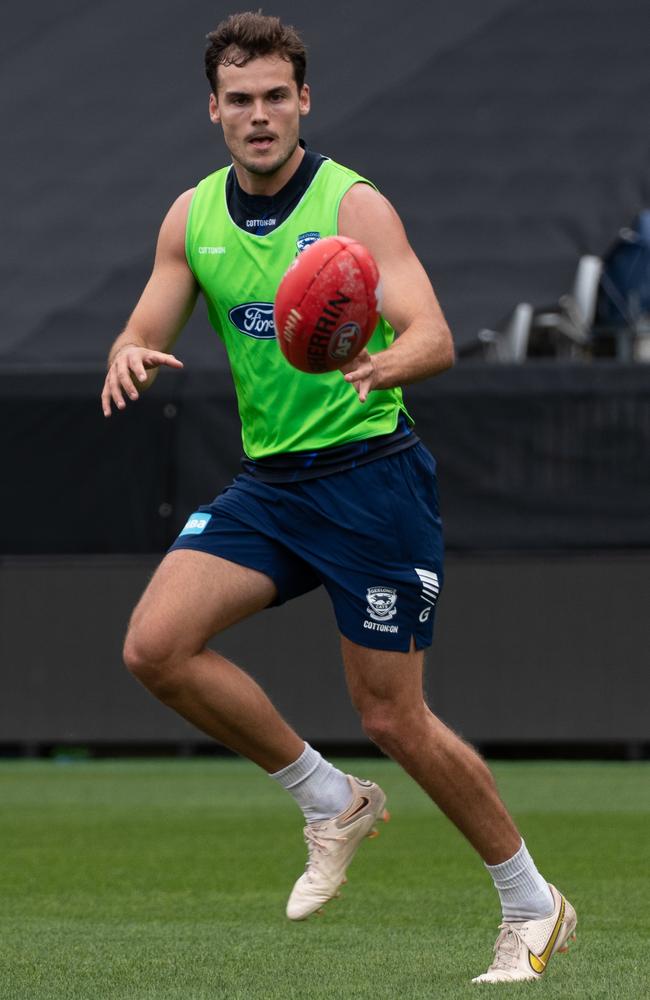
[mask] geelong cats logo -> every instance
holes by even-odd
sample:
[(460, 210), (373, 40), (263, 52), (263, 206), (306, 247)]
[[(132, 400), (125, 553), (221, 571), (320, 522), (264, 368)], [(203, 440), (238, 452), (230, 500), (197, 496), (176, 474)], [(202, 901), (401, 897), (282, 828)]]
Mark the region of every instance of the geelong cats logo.
[(299, 254), (306, 249), (306, 247), (318, 241), (322, 237), (319, 231), (308, 231), (298, 236), (296, 243)]
[(366, 597), (368, 602), (367, 612), (374, 620), (381, 621), (387, 621), (395, 616), (397, 612), (396, 608), (397, 594), (396, 589), (383, 586), (376, 586), (368, 589)]

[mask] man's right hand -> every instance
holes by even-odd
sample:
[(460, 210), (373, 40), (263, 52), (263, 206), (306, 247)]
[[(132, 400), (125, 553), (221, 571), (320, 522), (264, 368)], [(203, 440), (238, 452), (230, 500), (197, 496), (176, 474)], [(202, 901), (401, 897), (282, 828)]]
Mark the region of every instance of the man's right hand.
[(114, 354), (109, 367), (101, 396), (102, 408), (105, 417), (110, 417), (112, 402), (119, 411), (126, 407), (125, 395), (134, 402), (139, 398), (140, 391), (150, 385), (158, 368), (162, 365), (178, 369), (183, 367), (183, 363), (173, 355), (131, 344), (126, 344)]

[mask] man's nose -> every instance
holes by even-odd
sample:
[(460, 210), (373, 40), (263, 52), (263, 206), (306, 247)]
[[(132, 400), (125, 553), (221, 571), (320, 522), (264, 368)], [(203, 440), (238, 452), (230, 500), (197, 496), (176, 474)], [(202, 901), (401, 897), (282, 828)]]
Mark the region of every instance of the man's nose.
[(268, 121), (268, 111), (265, 102), (261, 100), (254, 102), (252, 118), (253, 122), (258, 123)]

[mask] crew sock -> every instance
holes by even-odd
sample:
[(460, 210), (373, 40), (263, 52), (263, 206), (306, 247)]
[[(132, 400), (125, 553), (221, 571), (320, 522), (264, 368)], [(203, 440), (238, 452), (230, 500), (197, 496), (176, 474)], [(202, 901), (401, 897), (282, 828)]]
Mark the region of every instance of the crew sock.
[(286, 767), (269, 775), (291, 794), (303, 812), (307, 824), (330, 819), (344, 811), (352, 799), (352, 791), (346, 775), (323, 758), (322, 755), (305, 742), (305, 749), (298, 759)]
[(546, 881), (539, 873), (522, 839), (521, 847), (514, 856), (502, 863), (493, 866), (485, 865), (491, 876), (500, 898), (504, 920), (511, 922), (524, 921), (530, 919), (541, 919), (550, 915), (554, 907), (553, 897)]

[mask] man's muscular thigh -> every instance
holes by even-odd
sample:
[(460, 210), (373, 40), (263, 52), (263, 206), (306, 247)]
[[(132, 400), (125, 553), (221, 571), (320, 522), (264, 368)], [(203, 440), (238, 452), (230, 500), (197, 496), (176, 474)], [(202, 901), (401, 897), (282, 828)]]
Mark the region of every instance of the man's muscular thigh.
[(211, 637), (233, 624), (266, 607), (275, 599), (277, 591), (274, 582), (265, 574), (207, 553), (183, 549), (170, 552), (160, 564), (133, 613), (129, 626), (125, 647), (126, 661), (144, 658), (158, 662), (199, 652)]

